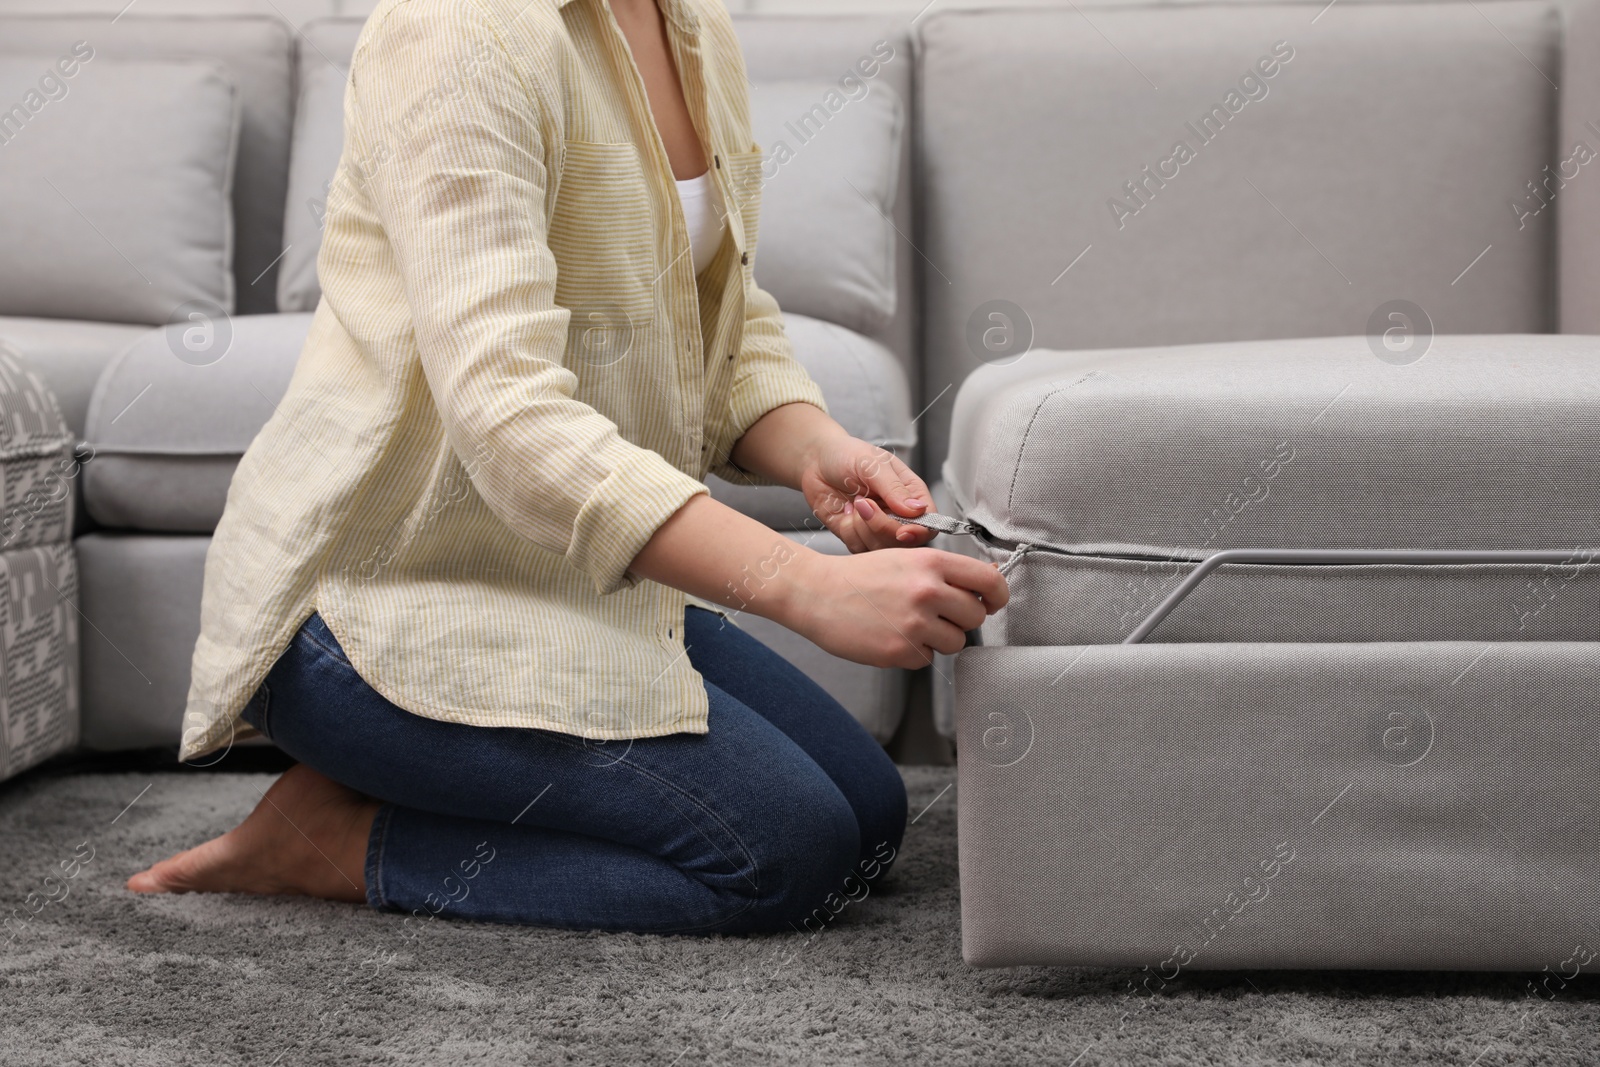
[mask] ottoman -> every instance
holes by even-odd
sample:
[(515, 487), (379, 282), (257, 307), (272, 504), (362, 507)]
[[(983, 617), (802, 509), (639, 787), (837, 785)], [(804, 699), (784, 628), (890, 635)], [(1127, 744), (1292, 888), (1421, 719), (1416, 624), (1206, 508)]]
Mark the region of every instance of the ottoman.
[(8, 778), (77, 743), (79, 727), (77, 576), (71, 540), (74, 481), (80, 469), (72, 435), (52, 395), (14, 352), (0, 344), (0, 779)]
[(1600, 899), (1600, 822), (1591, 784), (1600, 771), (1600, 338), (1565, 336), (1436, 337), (1424, 356), (1401, 363), (1363, 337), (1083, 352), (1041, 352), (973, 374), (957, 397), (945, 484), (955, 514), (929, 520), (1007, 570), (1012, 597), (955, 659), (955, 699), (964, 956), (975, 965), (1133, 965), (1167, 982), (1186, 967), (1544, 969), (1570, 977), (1600, 950), (1590, 914)]

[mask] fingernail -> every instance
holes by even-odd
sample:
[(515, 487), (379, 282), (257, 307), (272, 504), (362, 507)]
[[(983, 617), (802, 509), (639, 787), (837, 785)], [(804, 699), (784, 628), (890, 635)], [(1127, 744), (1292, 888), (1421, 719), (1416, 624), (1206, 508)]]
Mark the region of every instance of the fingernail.
[(924, 501), (918, 498), (913, 498), (905, 500), (905, 502), (908, 507), (919, 509), (924, 509), (928, 506)]
[(857, 498), (854, 502), (855, 509), (857, 513), (861, 518), (869, 520), (874, 516), (870, 502), (863, 498)]
[(908, 530), (902, 530), (895, 535), (898, 541), (905, 542), (909, 542), (915, 539), (915, 534)]

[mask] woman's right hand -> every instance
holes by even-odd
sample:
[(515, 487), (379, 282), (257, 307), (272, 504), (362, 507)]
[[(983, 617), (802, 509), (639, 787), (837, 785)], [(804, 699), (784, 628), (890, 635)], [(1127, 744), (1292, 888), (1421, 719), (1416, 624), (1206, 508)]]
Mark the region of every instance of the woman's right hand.
[(965, 647), (965, 632), (978, 627), (987, 616), (1004, 607), (1009, 597), (1007, 583), (994, 564), (935, 548), (910, 548), (832, 556), (808, 551), (794, 559), (800, 570), (789, 585), (790, 595), (776, 620), (839, 657), (877, 667), (919, 668), (932, 662), (934, 652), (953, 654)]

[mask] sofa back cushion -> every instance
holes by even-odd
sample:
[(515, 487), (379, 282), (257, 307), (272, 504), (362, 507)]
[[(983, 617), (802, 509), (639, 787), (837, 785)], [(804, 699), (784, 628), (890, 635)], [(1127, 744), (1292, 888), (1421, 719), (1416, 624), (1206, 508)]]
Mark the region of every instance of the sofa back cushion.
[[(896, 354), (915, 390), (919, 364), (915, 350), (917, 316), (912, 153), (913, 60), (908, 18), (903, 12), (891, 14), (746, 15), (733, 17), (751, 85), (752, 118), (758, 143), (770, 151), (782, 139), (794, 153), (793, 162), (773, 167), (778, 176), (764, 188), (757, 277), (786, 310), (800, 311), (858, 330)], [(865, 148), (848, 149), (843, 143), (853, 127), (884, 130), (892, 100), (899, 100), (905, 127), (892, 144), (870, 150), (874, 172), (893, 183), (892, 206), (878, 224), (862, 230), (829, 261), (829, 235), (835, 228), (811, 211), (838, 211), (840, 219), (865, 219), (863, 200), (877, 197), (863, 186), (858, 194), (836, 178), (809, 208), (801, 198), (800, 177), (807, 169), (833, 166), (823, 154), (838, 152), (842, 162), (854, 154), (852, 173), (869, 158)], [(821, 103), (836, 115), (824, 131), (804, 146), (785, 126), (798, 118), (779, 83), (828, 82), (849, 102), (845, 104), (819, 95), (804, 107)], [(880, 326), (850, 310), (870, 306), (848, 291), (866, 292), (887, 281), (894, 295), (891, 313)], [(877, 249), (881, 240), (892, 240), (892, 262), (882, 269), (870, 266), (869, 252), (850, 249)], [(818, 226), (804, 249), (788, 250), (795, 233), (807, 225)], [(897, 157), (886, 174), (880, 152), (887, 150)], [(840, 272), (841, 257), (851, 255), (849, 273)], [(763, 135), (762, 124), (777, 126), (777, 135)], [(827, 294), (828, 311), (811, 294)], [(842, 278), (825, 280), (831, 269)]]
[(350, 64), (364, 19), (330, 18), (314, 21), (304, 28), (299, 47), (298, 80), (284, 223), (285, 252), (278, 276), (277, 305), (280, 312), (314, 311), (321, 295), (316, 268), (329, 192), (342, 155), (344, 98)]
[(821, 318), (863, 334), (882, 330), (892, 322), (896, 307), (895, 258), (898, 239), (891, 221), (897, 187), (900, 142), (904, 126), (904, 105), (894, 90), (855, 78), (844, 88), (837, 81), (806, 80), (761, 82), (750, 88), (752, 132), (763, 153), (759, 246), (755, 263), (756, 281), (777, 298), (784, 310)]
[(161, 324), (185, 303), (200, 302), (216, 310), (233, 308), (231, 188), (240, 117), (238, 95), (222, 68), (212, 61), (127, 62), (97, 57), (86, 40), (58, 55), (0, 56), (0, 135), (0, 213), (7, 217), (0, 249), (0, 315), (24, 315), (109, 322)]
[[(290, 126), (293, 31), (280, 18), (269, 16), (215, 17), (162, 17), (141, 15), (136, 7), (114, 21), (103, 14), (70, 17), (6, 16), (0, 36), (0, 55), (59, 56), (83, 39), (94, 48), (97, 60), (202, 60), (218, 62), (238, 91), (241, 108), (241, 130), (231, 198), (235, 232), (233, 259), (237, 311), (247, 313), (270, 311), (275, 307), (276, 263), (280, 254)], [(0, 217), (15, 209), (0, 206)], [(24, 310), (20, 314), (51, 314)]]
[[(909, 367), (909, 249), (895, 231), (910, 232), (909, 191), (903, 175), (910, 58), (904, 36), (885, 30), (878, 19), (845, 18), (739, 19), (751, 79), (752, 126), (757, 142), (766, 150), (757, 277), (784, 309), (848, 327), (890, 347)], [(345, 75), (364, 21), (330, 18), (307, 25), (301, 45), (299, 90), (285, 223), (285, 253), (279, 280), (280, 310), (313, 311), (321, 294), (315, 270), (328, 189), (341, 157)]]
[[(1537, 2), (1327, 4), (1310, 2), (930, 13), (920, 24), (918, 132), (927, 300), (924, 405), (985, 362), (1015, 358), (1027, 345), (1069, 349), (1385, 332), (1504, 332), (1542, 332), (1553, 328), (1553, 218), (1529, 188), (1553, 158), (1560, 29), (1555, 9)], [(925, 417), (929, 466), (944, 459), (951, 406), (935, 404)]]

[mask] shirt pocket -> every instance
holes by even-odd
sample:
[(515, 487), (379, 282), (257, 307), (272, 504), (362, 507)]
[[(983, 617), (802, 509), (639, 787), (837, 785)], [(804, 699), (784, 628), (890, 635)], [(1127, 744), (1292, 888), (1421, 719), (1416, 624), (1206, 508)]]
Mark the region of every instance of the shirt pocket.
[(650, 188), (635, 146), (630, 143), (611, 143), (570, 140), (565, 143), (565, 154), (555, 207), (546, 238), (557, 263), (555, 302), (573, 312), (574, 324), (584, 322), (626, 332), (651, 322), (654, 314), (656, 239)]

